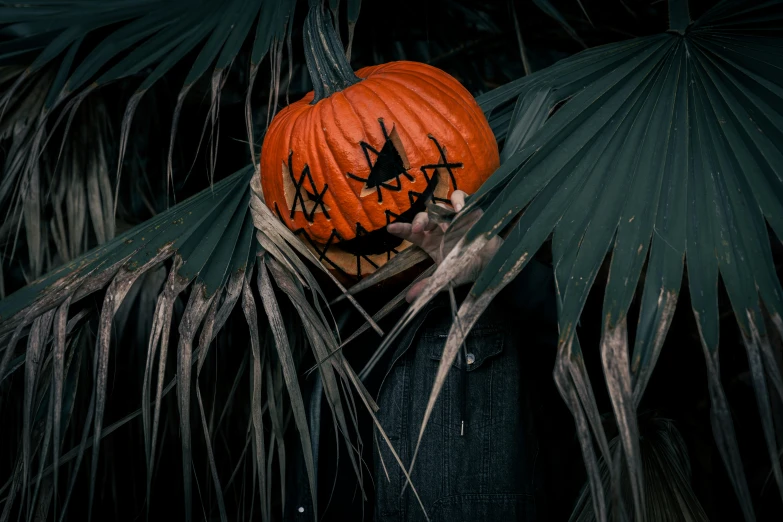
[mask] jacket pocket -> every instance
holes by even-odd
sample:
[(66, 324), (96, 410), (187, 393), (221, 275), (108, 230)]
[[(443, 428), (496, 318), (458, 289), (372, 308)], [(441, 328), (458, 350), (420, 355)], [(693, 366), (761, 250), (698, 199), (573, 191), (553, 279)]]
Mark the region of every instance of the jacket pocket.
[[(500, 355), (503, 350), (504, 333), (501, 325), (475, 326), (469, 333), (465, 340), (465, 354), (458, 354), (452, 365), (459, 370), (474, 371), (480, 368), (493, 357)], [(422, 335), (424, 341), (428, 347), (430, 358), (435, 361), (440, 361), (448, 338), (448, 330), (440, 330), (424, 331)]]
[[(464, 434), (467, 429), (478, 429), (495, 423), (502, 412), (501, 403), (509, 402), (497, 385), (503, 380), (503, 375), (513, 371), (513, 367), (503, 363), (509, 354), (504, 353), (505, 332), (500, 325), (479, 323), (466, 337), (464, 351), (461, 347), (447, 376), (430, 422)], [(448, 335), (448, 330), (425, 330), (422, 334), (422, 348), (426, 354), (425, 358), (427, 368), (418, 370), (417, 395), (425, 404), (434, 382)]]

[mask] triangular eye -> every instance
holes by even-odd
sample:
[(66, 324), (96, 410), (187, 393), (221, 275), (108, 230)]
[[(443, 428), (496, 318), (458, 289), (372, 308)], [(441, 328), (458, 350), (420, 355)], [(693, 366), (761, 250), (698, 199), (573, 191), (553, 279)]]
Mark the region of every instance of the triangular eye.
[(347, 177), (365, 183), (359, 195), (362, 198), (375, 192), (380, 204), (383, 200), (382, 189), (397, 191), (403, 190), (399, 176), (403, 176), (412, 182), (415, 177), (406, 171), (411, 168), (401, 140), (394, 126), (389, 134), (386, 129), (383, 119), (379, 118), (379, 123), (383, 132), (384, 141), (380, 151), (365, 141), (360, 142), (365, 161), (370, 171), (366, 179), (351, 172), (346, 172)]
[(407, 155), (398, 132), (396, 131), (396, 127), (394, 126), (389, 134), (388, 139), (393, 145), (396, 151), (399, 155), (402, 161), (403, 165), (406, 170), (411, 168), (411, 166), (408, 160)]
[[(410, 168), (402, 143), (394, 127), (386, 139), (372, 166), (366, 182), (366, 188), (375, 188), (388, 181), (397, 179), (401, 175), (406, 175), (407, 168)], [(374, 150), (367, 149), (368, 154), (374, 153)]]
[(366, 184), (366, 188), (374, 188), (384, 183), (395, 179), (404, 173), (405, 169), (401, 158), (399, 154), (391, 141), (387, 140), (382, 148), (375, 161), (368, 176)]

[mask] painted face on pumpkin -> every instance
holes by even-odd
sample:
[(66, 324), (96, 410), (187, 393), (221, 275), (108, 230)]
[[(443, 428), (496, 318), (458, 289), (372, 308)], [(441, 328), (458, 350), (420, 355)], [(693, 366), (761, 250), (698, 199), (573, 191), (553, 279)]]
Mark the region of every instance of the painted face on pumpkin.
[(272, 122), (262, 149), (261, 178), (266, 202), (284, 223), (302, 238), (328, 267), (358, 277), (371, 273), (409, 245), (386, 231), (386, 224), (397, 221), (411, 222), (416, 213), (424, 210), (427, 202), (447, 202), (452, 191), (458, 188), (472, 194), (497, 167), (499, 162), (496, 142), (484, 115), (470, 94), (451, 76), (431, 66), (410, 62), (394, 62), (361, 70), (356, 73), (362, 81), (313, 104), (312, 93), (281, 111)]

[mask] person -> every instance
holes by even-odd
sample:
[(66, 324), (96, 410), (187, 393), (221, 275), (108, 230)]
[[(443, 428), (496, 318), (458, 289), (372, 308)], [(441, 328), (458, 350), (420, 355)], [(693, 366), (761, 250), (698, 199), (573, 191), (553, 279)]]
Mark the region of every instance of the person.
[[(425, 521), (425, 509), (430, 520), (515, 520), (529, 522), (536, 521), (542, 497), (536, 471), (538, 449), (530, 388), (529, 367), (524, 364), (525, 334), (519, 327), (524, 321), (521, 315), (530, 313), (536, 303), (520, 303), (519, 288), (511, 288), (492, 302), (466, 337), (464, 356), (458, 356), (447, 378), (424, 433), (410, 478), (421, 500), (421, 506), (388, 447), (377, 436), (375, 449), (376, 521)], [(397, 342), (390, 366), (380, 388), (378, 417), (403, 462), (410, 463), (443, 348), (451, 326), (453, 313), (447, 293), (443, 292), (422, 311)], [(459, 238), (446, 235), (447, 225), (437, 223), (422, 211), (409, 223), (394, 223), (387, 226), (389, 232), (422, 248), (437, 263), (441, 262)], [(463, 297), (484, 266), (501, 245), (502, 239), (496, 235), (453, 282), (458, 299)], [(467, 194), (457, 190), (450, 196), (453, 208), (457, 213), (464, 207)], [(429, 282), (425, 279), (412, 286), (405, 298), (412, 302)], [(533, 275), (528, 271), (512, 285), (518, 287)], [(469, 225), (480, 217), (480, 211), (476, 211), (466, 220)]]
[[(411, 479), (421, 505), (383, 438), (372, 430), (372, 419), (359, 416), (364, 430), (363, 440), (372, 439), (372, 458), (365, 459), (372, 470), (372, 486), (365, 488), (374, 504), (374, 520), (395, 522), (480, 520), (529, 522), (546, 520), (546, 499), (536, 419), (539, 415), (535, 390), (541, 376), (532, 374), (532, 357), (541, 352), (554, 353), (557, 337), (556, 310), (552, 267), (534, 257), (514, 281), (495, 298), (467, 335), (464, 356), (457, 357), (449, 373), (422, 438)], [(454, 314), (447, 291), (439, 293), (398, 337), (366, 384), (380, 408), (376, 416), (403, 463), (409, 467), (415, 449), (423, 416)], [(352, 474), (347, 458), (339, 459), (324, 449), (338, 443), (332, 431), (322, 425), (312, 434), (319, 438), (317, 456), (319, 509), (324, 520), (352, 520), (363, 516), (364, 503), (357, 502), (357, 488), (333, 487), (337, 473)], [(447, 233), (448, 227), (433, 220), (423, 211), (409, 223), (391, 223), (387, 231), (422, 248), (437, 263), (441, 262), (459, 238)], [(296, 478), (289, 481), (286, 520), (308, 520), (309, 490), (300, 458)], [(455, 298), (461, 303), (482, 268), (503, 242), (496, 236), (453, 283)], [(408, 280), (372, 293), (376, 301), (397, 293)], [(450, 198), (453, 209), (458, 212), (464, 207), (467, 194), (455, 190)], [(411, 303), (428, 283), (424, 279), (410, 288), (405, 299)], [(346, 351), (351, 362), (361, 368), (360, 356), (369, 356), (366, 350)], [(321, 392), (316, 384), (310, 405), (311, 414)], [(465, 221), (472, 223), (481, 215), (478, 210)], [(318, 424), (320, 414), (311, 417), (311, 424)], [(360, 345), (373, 346), (366, 338)], [(394, 316), (385, 326), (393, 325)]]

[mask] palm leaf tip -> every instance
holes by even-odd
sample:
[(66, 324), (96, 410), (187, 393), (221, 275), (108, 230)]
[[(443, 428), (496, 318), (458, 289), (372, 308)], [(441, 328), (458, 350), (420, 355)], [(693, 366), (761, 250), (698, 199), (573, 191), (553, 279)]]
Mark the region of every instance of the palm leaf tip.
[[(671, 420), (647, 412), (640, 416), (640, 450), (645, 496), (648, 500), (643, 515), (645, 520), (670, 520), (673, 515), (696, 521), (707, 521), (707, 517), (691, 486), (691, 466), (685, 441)], [(588, 489), (583, 489), (570, 518), (570, 522), (589, 522), (597, 520), (595, 513), (591, 506)], [(622, 465), (621, 470), (621, 502), (613, 504), (608, 516), (624, 516), (617, 513), (634, 503), (630, 476)], [(605, 495), (611, 496), (610, 470), (605, 460), (601, 459), (599, 466), (602, 486)], [(621, 448), (621, 438), (617, 436), (611, 440), (609, 444), (613, 455), (622, 463), (625, 459), (625, 455)], [(676, 505), (676, 513), (672, 507)]]

